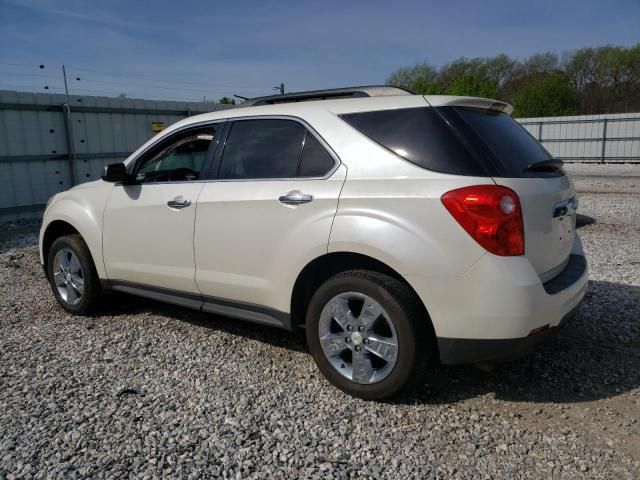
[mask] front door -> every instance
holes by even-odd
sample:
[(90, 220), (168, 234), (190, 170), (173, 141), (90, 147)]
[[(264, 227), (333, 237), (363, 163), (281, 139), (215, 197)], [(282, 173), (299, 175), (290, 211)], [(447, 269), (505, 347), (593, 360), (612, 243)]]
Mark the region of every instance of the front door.
[(103, 251), (105, 266), (109, 280), (116, 284), (120, 282), (138, 287), (156, 287), (183, 292), (199, 293), (195, 281), (195, 269), (193, 241), (196, 201), (204, 185), (204, 179), (215, 144), (217, 125), (210, 125), (183, 130), (169, 136), (147, 151), (137, 160), (131, 171), (137, 181), (131, 185), (116, 185), (109, 198), (104, 212)]

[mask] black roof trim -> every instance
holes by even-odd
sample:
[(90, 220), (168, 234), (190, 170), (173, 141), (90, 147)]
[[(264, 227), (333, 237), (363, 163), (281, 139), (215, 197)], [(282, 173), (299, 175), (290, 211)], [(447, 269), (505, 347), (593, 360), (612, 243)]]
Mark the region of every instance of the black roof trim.
[(281, 95), (274, 95), (249, 99), (241, 103), (238, 107), (245, 107), (307, 101), (337, 99), (365, 97), (402, 95), (412, 95), (415, 93), (402, 87), (379, 85), (372, 85), (370, 86), (364, 86), (297, 92)]

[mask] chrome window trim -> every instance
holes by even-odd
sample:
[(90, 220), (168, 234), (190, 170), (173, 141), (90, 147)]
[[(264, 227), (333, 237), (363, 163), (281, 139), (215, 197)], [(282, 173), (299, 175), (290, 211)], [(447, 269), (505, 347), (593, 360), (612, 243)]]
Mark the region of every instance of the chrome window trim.
[[(128, 171), (130, 165), (132, 170), (136, 169), (141, 158), (161, 142), (174, 135), (189, 129), (209, 126), (213, 126), (217, 124), (222, 124), (226, 123), (226, 119), (218, 119), (214, 120), (208, 120), (190, 123), (165, 134), (158, 138), (140, 153), (134, 157), (129, 159), (127, 163), (125, 164)], [(157, 184), (170, 183), (191, 183), (201, 181), (205, 181), (205, 179), (197, 179), (199, 180), (168, 182), (157, 182)], [(217, 138), (216, 143), (220, 140)]]
[(192, 128), (206, 127), (206, 126), (231, 122), (247, 120), (275, 120), (279, 119), (296, 121), (305, 127), (309, 133), (313, 134), (334, 161), (334, 165), (324, 176), (318, 177), (306, 177), (301, 176), (287, 177), (259, 178), (233, 179), (221, 179), (215, 178), (191, 180), (158, 182), (141, 183), (138, 185), (157, 185), (191, 183), (230, 182), (285, 181), (298, 180), (302, 181), (319, 180), (325, 180), (331, 177), (339, 168), (342, 164), (342, 162), (337, 154), (324, 138), (304, 119), (290, 115), (250, 115), (252, 116), (234, 117), (196, 122), (185, 125), (159, 138), (145, 149), (129, 161), (127, 165), (133, 165), (132, 169), (135, 169), (140, 158), (147, 153), (158, 144), (170, 136)]
[[(214, 178), (207, 180), (213, 182), (245, 182), (249, 181), (253, 182), (303, 180), (324, 180), (330, 178), (338, 169), (343, 164), (337, 154), (319, 133), (306, 121), (302, 118), (290, 115), (250, 115), (252, 116), (234, 117), (228, 118), (227, 121), (231, 122), (247, 120), (289, 120), (297, 122), (307, 129), (308, 132), (315, 136), (315, 137), (330, 155), (334, 162), (333, 167), (324, 176), (316, 177), (299, 176), (289, 177), (257, 178), (231, 179), (222, 179)], [(224, 157), (224, 151), (222, 151), (221, 162)]]

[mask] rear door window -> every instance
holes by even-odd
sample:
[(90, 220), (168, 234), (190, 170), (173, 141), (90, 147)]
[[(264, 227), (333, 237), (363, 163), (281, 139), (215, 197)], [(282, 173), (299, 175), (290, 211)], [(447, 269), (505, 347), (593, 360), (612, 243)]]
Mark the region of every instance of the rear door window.
[(234, 122), (228, 135), (221, 161), (218, 177), (222, 179), (256, 179), (279, 178), (294, 178), (296, 174), (306, 132), (306, 128), (298, 122), (278, 119), (259, 119), (257, 120), (243, 120)]
[(298, 176), (303, 177), (323, 177), (332, 169), (335, 163), (333, 159), (327, 151), (315, 136), (309, 132), (307, 132), (301, 159)]

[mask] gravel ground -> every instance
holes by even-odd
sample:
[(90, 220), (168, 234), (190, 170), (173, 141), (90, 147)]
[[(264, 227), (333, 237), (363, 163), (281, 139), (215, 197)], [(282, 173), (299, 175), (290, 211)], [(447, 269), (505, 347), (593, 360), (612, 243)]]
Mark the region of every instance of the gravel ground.
[(536, 353), (486, 374), (472, 367), (438, 367), (422, 391), (387, 403), (366, 402), (348, 397), (330, 386), (318, 373), (301, 336), (130, 297), (114, 296), (104, 314), (91, 318), (73, 318), (58, 308), (40, 271), (33, 225), (3, 226), (0, 239), (0, 478), (102, 478), (127, 477), (242, 478), (638, 478), (640, 474), (640, 193), (640, 167), (630, 167), (621, 174), (571, 166), (581, 200), (580, 212), (595, 218), (597, 222), (579, 229), (590, 259), (592, 278), (586, 300), (576, 320)]

